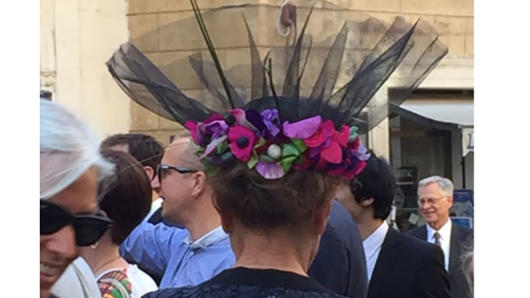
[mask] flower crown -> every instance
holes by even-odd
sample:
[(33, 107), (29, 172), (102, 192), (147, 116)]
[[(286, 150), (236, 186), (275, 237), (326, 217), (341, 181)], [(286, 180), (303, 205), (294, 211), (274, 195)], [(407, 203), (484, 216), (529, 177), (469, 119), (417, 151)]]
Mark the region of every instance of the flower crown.
[(251, 109), (244, 110), (238, 108), (229, 110), (225, 116), (217, 113), (202, 122), (188, 121), (185, 125), (190, 132), (194, 141), (200, 148), (197, 153), (205, 165), (206, 171), (210, 174), (215, 174), (219, 168), (227, 168), (233, 166), (237, 159), (247, 164), (249, 169), (256, 169), (259, 174), (266, 179), (277, 179), (282, 177), (291, 170), (304, 170), (313, 168), (333, 176), (341, 176), (347, 179), (352, 179), (363, 170), (370, 155), (361, 143), (356, 126), (342, 125), (341, 130), (337, 132), (331, 120), (322, 121), (320, 114), (315, 116), (291, 123), (287, 121), (281, 122), (277, 109), (266, 109), (261, 112)]

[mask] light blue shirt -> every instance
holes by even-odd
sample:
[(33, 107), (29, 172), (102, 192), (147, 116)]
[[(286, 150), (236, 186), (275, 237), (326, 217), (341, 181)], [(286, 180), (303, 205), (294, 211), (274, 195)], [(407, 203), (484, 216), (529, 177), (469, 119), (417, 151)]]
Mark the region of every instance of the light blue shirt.
[(162, 275), (160, 289), (171, 287), (193, 286), (208, 280), (222, 271), (232, 267), (235, 263), (235, 257), (232, 251), (228, 236), (220, 226), (195, 241), (190, 241), (190, 236), (187, 230), (168, 226), (162, 223), (153, 225), (144, 220), (128, 237), (120, 246), (120, 253), (126, 260), (140, 264), (154, 273)]

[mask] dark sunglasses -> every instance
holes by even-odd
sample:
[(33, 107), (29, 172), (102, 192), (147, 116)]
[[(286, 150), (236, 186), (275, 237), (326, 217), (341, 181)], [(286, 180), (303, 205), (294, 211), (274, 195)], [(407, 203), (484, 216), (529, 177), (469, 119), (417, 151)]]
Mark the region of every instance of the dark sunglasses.
[(174, 170), (180, 173), (180, 174), (193, 173), (199, 171), (197, 170), (191, 169), (183, 167), (173, 166), (165, 164), (159, 164), (157, 167), (157, 174), (159, 181), (163, 180), (170, 170)]
[(49, 235), (58, 231), (68, 225), (72, 225), (75, 231), (76, 243), (77, 246), (87, 246), (94, 243), (112, 226), (113, 222), (111, 219), (100, 213), (92, 214), (85, 214), (73, 215), (66, 209), (56, 204), (44, 200), (40, 200), (40, 235)]

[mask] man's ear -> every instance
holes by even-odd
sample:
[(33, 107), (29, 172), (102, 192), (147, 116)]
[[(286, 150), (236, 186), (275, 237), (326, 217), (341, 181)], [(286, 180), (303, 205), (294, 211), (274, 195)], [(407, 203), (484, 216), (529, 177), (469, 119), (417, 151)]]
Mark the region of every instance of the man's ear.
[(193, 176), (193, 182), (192, 197), (196, 198), (197, 197), (204, 191), (207, 185), (207, 178), (204, 172), (200, 171), (199, 171), (192, 174)]
[(363, 207), (368, 207), (374, 203), (374, 198), (370, 198), (366, 199), (362, 199), (360, 203), (359, 204)]
[(152, 181), (155, 176), (155, 172), (153, 168), (150, 166), (143, 166), (143, 168), (145, 172), (148, 177), (149, 181)]
[(334, 200), (327, 200), (315, 208), (313, 214), (313, 220), (312, 218), (314, 230), (313, 228), (314, 233), (320, 235), (324, 233), (328, 220), (331, 211), (332, 201)]

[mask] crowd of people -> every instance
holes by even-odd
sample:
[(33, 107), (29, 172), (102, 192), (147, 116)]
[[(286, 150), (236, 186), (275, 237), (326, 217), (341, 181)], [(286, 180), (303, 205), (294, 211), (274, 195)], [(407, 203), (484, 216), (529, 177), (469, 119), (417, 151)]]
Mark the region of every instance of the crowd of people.
[(452, 223), (449, 217), (453, 187), (449, 179), (436, 176), (428, 177), (419, 182), (418, 209), (428, 224), (405, 234), (395, 230), (384, 221), (390, 213), (396, 185), (393, 170), (386, 160), (371, 153), (363, 170), (352, 180), (339, 179), (308, 171), (269, 183), (243, 164), (209, 178), (196, 152), (197, 146), (189, 134), (181, 134), (166, 149), (152, 137), (136, 133), (114, 135), (99, 143), (87, 126), (58, 104), (41, 99), (41, 297), (162, 297), (208, 297), (219, 291), (228, 291), (230, 297), (251, 297), (257, 293), (281, 293), (289, 298), (311, 294), (323, 297), (472, 297), (472, 231)]
[[(376, 91), (404, 60), (413, 78), (407, 88), (412, 90), (448, 51), (437, 39), (417, 30), (418, 24), (409, 27), (398, 19), (365, 59), (351, 81), (336, 95), (327, 80), (337, 76), (339, 69), (327, 65), (340, 51), (330, 50), (311, 95), (303, 100), (300, 94), (299, 64), (289, 63), (283, 91), (277, 95), (270, 70), (254, 60), (258, 87), (250, 93), (260, 95), (245, 102), (227, 81), (221, 69), (217, 68), (225, 90), (208, 90), (218, 95), (224, 110), (215, 110), (185, 95), (174, 85), (133, 45), (124, 44), (107, 63), (112, 75), (133, 99), (165, 117), (171, 117), (185, 128), (166, 148), (151, 136), (135, 133), (111, 135), (100, 143), (87, 125), (59, 104), (42, 97), (40, 101), (40, 297), (161, 297), (305, 297), (406, 298), (445, 297), (464, 298), (473, 296), (473, 231), (452, 223), (448, 214), (453, 202), (453, 185), (449, 179), (437, 176), (426, 177), (418, 183), (418, 208), (427, 225), (402, 234), (387, 223), (396, 191), (396, 179), (390, 164), (360, 142), (358, 115)], [(341, 38), (345, 40), (346, 25), (333, 43), (336, 50)], [(249, 30), (250, 51), (260, 57)], [(296, 46), (289, 54), (300, 59), (301, 48)], [(199, 9), (193, 6), (199, 25), (204, 26)], [(201, 27), (207, 44), (211, 43), (206, 30)], [(304, 26), (296, 45), (302, 44)], [(269, 81), (263, 75), (263, 70), (269, 71)], [(208, 47), (215, 61), (215, 49)], [(428, 37), (428, 43), (416, 40)]]

